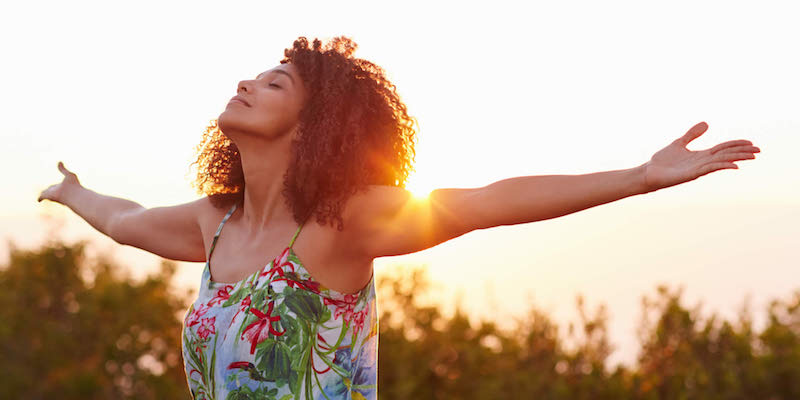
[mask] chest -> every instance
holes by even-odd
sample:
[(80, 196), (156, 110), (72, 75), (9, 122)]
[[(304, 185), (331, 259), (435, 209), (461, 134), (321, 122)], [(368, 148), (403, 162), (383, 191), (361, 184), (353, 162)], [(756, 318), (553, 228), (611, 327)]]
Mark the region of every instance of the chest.
[[(223, 227), (215, 243), (213, 239), (220, 222), (214, 223), (212, 218), (202, 227), (207, 257), (211, 251), (209, 267), (211, 278), (214, 282), (235, 283), (252, 276), (256, 271), (261, 271), (272, 261), (277, 258), (287, 249), (296, 230), (296, 226), (276, 227), (272, 230), (255, 235), (246, 234), (229, 220)], [(346, 246), (338, 236), (336, 230), (313, 223), (308, 223), (302, 228), (291, 249), (312, 278), (327, 288), (345, 294), (357, 292), (369, 282), (372, 276), (372, 260), (358, 260), (349, 256)]]
[(248, 243), (246, 247), (240, 247), (233, 244), (223, 244), (224, 239), (219, 239), (211, 256), (209, 265), (210, 269), (211, 279), (216, 282), (223, 283), (235, 283), (248, 277), (256, 271), (260, 271), (268, 264), (282, 253), (285, 247), (279, 249), (280, 245), (271, 246), (267, 245), (262, 247), (252, 246), (252, 243)]

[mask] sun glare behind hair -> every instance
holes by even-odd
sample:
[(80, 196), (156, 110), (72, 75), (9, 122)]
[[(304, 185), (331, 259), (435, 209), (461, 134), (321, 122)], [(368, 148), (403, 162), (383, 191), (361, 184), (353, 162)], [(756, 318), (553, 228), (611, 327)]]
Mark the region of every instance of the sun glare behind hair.
[(408, 182), (406, 186), (407, 190), (417, 199), (426, 199), (429, 195), (435, 188), (432, 183), (427, 181), (421, 180), (418, 174), (415, 174), (410, 177)]

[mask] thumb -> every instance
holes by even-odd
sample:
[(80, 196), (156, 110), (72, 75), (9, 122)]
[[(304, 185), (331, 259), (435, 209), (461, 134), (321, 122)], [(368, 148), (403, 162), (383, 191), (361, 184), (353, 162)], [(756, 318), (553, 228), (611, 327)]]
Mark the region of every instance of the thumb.
[(66, 176), (70, 176), (74, 174), (66, 168), (63, 163), (64, 162), (59, 161), (58, 166), (58, 168), (61, 173)]
[(700, 122), (688, 130), (687, 133), (678, 139), (678, 142), (685, 146), (689, 143), (703, 134), (708, 128), (708, 124), (704, 122)]

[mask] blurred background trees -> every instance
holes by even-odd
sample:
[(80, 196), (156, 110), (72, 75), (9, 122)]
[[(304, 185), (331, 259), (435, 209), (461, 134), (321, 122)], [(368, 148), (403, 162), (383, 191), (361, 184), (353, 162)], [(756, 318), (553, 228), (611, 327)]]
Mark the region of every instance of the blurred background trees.
[[(659, 286), (652, 297), (643, 297), (639, 359), (634, 367), (606, 368), (606, 360), (613, 350), (606, 331), (607, 315), (604, 306), (589, 314), (581, 297), (576, 298), (580, 319), (563, 338), (557, 325), (544, 313), (532, 305), (528, 314), (517, 320), (515, 329), (500, 330), (495, 321), (470, 319), (469, 310), (457, 309), (453, 316), (445, 316), (436, 305), (422, 305), (418, 298), (431, 288), (423, 269), (404, 269), (379, 281), (380, 338), (379, 351), (379, 397), (383, 399), (800, 399), (800, 290), (769, 305), (767, 326), (756, 333), (748, 309), (743, 309), (736, 321), (723, 321), (716, 315), (700, 316), (699, 307), (689, 308), (681, 303), (681, 291)], [(132, 281), (122, 268), (104, 258), (89, 260), (84, 256), (85, 242), (69, 245), (54, 240), (35, 250), (18, 250), (10, 243), (10, 261), (0, 269), (0, 398), (53, 399), (189, 399), (180, 351), (181, 320), (193, 297), (192, 292), (180, 293), (170, 284), (177, 265), (169, 261), (162, 262), (160, 270), (142, 281)]]
[(85, 241), (70, 246), (59, 242), (51, 242), (34, 251), (22, 251), (11, 246), (9, 263), (0, 270), (0, 399), (174, 399), (187, 398), (187, 386), (182, 364), (180, 343), (181, 317), (190, 303), (188, 294), (179, 294), (169, 285), (176, 266), (171, 262), (163, 262), (159, 273), (140, 282), (131, 280), (121, 267), (102, 259), (90, 263), (84, 255)]

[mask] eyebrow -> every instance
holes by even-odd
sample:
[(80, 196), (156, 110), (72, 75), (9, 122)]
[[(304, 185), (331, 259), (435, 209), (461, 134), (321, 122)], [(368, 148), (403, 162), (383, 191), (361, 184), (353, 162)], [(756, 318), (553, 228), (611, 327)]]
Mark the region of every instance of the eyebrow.
[[(295, 82), (294, 79), (291, 74), (290, 74), (285, 71), (278, 69), (277, 70), (269, 71), (271, 72), (283, 74), (287, 76), (288, 76), (294, 86)], [(261, 77), (261, 74), (260, 74), (255, 78), (258, 79)]]

